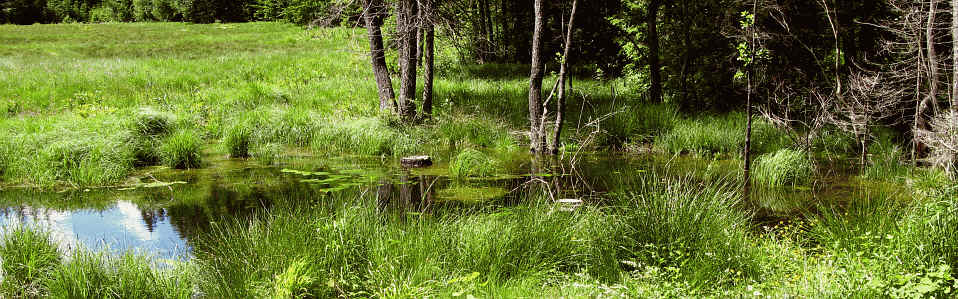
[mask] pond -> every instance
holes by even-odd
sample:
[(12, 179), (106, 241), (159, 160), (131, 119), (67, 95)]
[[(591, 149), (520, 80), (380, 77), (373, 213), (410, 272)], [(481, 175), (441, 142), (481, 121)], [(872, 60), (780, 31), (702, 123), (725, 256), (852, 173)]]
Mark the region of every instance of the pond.
[[(628, 192), (629, 186), (623, 178), (646, 176), (654, 179), (669, 176), (685, 177), (705, 183), (716, 181), (740, 183), (739, 162), (676, 156), (604, 154), (590, 154), (558, 162), (535, 162), (527, 158), (517, 160), (509, 172), (494, 177), (465, 179), (451, 177), (446, 163), (419, 169), (401, 169), (397, 162), (376, 157), (296, 158), (268, 167), (252, 162), (223, 159), (213, 161), (203, 169), (180, 171), (158, 168), (144, 169), (121, 187), (76, 190), (42, 191), (33, 189), (11, 188), (0, 190), (0, 231), (19, 225), (36, 225), (51, 231), (64, 249), (79, 247), (114, 252), (131, 250), (159, 259), (190, 259), (193, 241), (209, 230), (213, 222), (268, 213), (271, 206), (282, 201), (323, 204), (314, 200), (330, 193), (376, 198), (379, 209), (409, 213), (419, 213), (430, 210), (454, 211), (459, 207), (480, 206), (485, 207), (508, 206), (535, 192), (556, 201), (562, 200), (601, 205), (608, 192)], [(800, 216), (817, 203), (839, 200), (862, 190), (862, 183), (842, 174), (831, 174), (810, 187), (793, 187), (770, 189), (757, 188), (743, 208), (753, 213), (756, 227)]]

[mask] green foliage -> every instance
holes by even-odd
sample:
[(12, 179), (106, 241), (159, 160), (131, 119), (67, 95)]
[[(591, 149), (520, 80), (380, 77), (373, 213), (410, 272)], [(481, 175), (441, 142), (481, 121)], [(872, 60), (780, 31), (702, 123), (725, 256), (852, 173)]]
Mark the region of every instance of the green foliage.
[(342, 4), (335, 1), (297, 0), (255, 0), (251, 7), (255, 10), (254, 18), (263, 21), (284, 21), (296, 24), (307, 24), (325, 18), (330, 18), (333, 5)]
[(805, 185), (810, 182), (814, 174), (813, 165), (806, 152), (789, 149), (782, 149), (773, 153), (765, 154), (760, 156), (755, 160), (754, 171), (752, 178), (754, 184), (771, 187), (775, 187), (789, 185)]
[(755, 272), (754, 257), (748, 242), (749, 216), (734, 208), (740, 200), (733, 190), (733, 185), (720, 185), (703, 188), (690, 181), (669, 181), (669, 187), (664, 189), (655, 178), (651, 177), (633, 183), (630, 193), (621, 195), (617, 203), (623, 211), (621, 229), (613, 234), (621, 239), (616, 243), (622, 246), (621, 258), (640, 268), (646, 265), (675, 268), (685, 278), (699, 283), (720, 282), (730, 278), (730, 274), (753, 276)]
[(148, 258), (127, 253), (117, 257), (77, 250), (70, 257), (70, 262), (51, 270), (49, 274), (50, 279), (47, 285), (51, 297), (60, 298), (177, 298), (182, 299), (193, 298), (193, 283), (192, 268), (172, 262), (172, 264), (161, 267)]
[(902, 162), (907, 161), (901, 148), (889, 138), (884, 138), (880, 138), (869, 146), (869, 158), (870, 162), (864, 171), (864, 177), (871, 179), (892, 180), (901, 180), (908, 176), (910, 168)]
[(15, 297), (42, 297), (47, 295), (45, 284), (51, 271), (62, 264), (60, 252), (57, 244), (48, 232), (21, 226), (10, 226), (5, 229), (0, 240), (0, 260), (2, 260), (2, 271), (3, 279), (0, 283), (0, 295)]
[(651, 142), (657, 136), (671, 130), (675, 124), (680, 119), (679, 114), (675, 106), (671, 104), (664, 103), (662, 104), (644, 104), (632, 106), (626, 106), (621, 112), (617, 113), (610, 119), (602, 124), (602, 128), (606, 131), (605, 138), (599, 141), (600, 144), (606, 146), (618, 146), (623, 144), (627, 141), (636, 142)]
[(311, 298), (317, 296), (310, 292), (323, 282), (319, 281), (317, 270), (313, 269), (312, 263), (302, 259), (293, 261), (284, 271), (275, 276), (270, 294), (265, 297), (276, 298)]
[(458, 178), (475, 177), (483, 177), (494, 176), (503, 173), (504, 169), (499, 160), (480, 151), (472, 149), (466, 149), (457, 155), (449, 165), (450, 172), (453, 176)]
[(317, 152), (327, 154), (339, 154), (348, 153), (366, 155), (396, 155), (407, 152), (411, 142), (404, 137), (388, 127), (381, 120), (373, 118), (342, 119), (329, 119), (317, 121), (326, 124), (317, 129), (312, 135), (311, 148)]
[[(744, 114), (735, 112), (719, 116), (707, 116), (678, 120), (672, 130), (655, 138), (655, 145), (672, 153), (689, 153), (706, 156), (719, 155), (740, 155), (744, 147), (745, 118)], [(786, 132), (763, 120), (755, 120), (753, 124), (753, 134), (752, 145), (753, 153), (758, 155), (775, 151), (788, 146), (792, 141)]]
[(192, 131), (183, 129), (175, 132), (165, 139), (160, 147), (160, 154), (162, 162), (169, 167), (179, 169), (185, 169), (200, 168), (202, 165), (201, 148), (203, 144), (202, 138)]
[(246, 158), (250, 157), (250, 149), (252, 145), (252, 129), (246, 124), (240, 123), (234, 125), (228, 129), (224, 138), (223, 143), (232, 158)]

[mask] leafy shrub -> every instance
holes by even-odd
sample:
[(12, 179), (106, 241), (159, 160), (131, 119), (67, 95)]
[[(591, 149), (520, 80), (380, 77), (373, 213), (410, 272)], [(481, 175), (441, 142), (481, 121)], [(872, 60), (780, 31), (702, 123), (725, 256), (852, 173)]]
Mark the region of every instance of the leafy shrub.
[(134, 2), (140, 0), (104, 0), (101, 8), (109, 9), (112, 14), (112, 20), (122, 22), (130, 22), (135, 20)]
[(101, 23), (114, 22), (118, 21), (112, 8), (104, 6), (100, 6), (90, 11), (89, 16), (89, 22), (94, 23)]
[(133, 20), (139, 22), (150, 21), (154, 20), (153, 9), (153, 0), (133, 0), (132, 6), (133, 16)]
[(330, 9), (335, 1), (296, 0), (255, 0), (251, 6), (255, 11), (254, 18), (258, 20), (269, 21), (285, 21), (296, 24), (304, 25), (325, 18), (331, 18)]
[(181, 130), (174, 133), (165, 139), (160, 149), (161, 157), (164, 164), (171, 168), (182, 169), (198, 168), (202, 166), (202, 161), (200, 152), (203, 141), (195, 132), (188, 130)]
[(812, 163), (805, 152), (797, 150), (787, 149), (782, 149), (773, 153), (761, 155), (756, 160), (754, 166), (754, 172), (752, 176), (752, 180), (755, 184), (771, 187), (790, 185), (800, 185), (807, 184), (812, 177), (814, 172)]
[(471, 149), (466, 149), (457, 155), (449, 166), (449, 170), (453, 176), (461, 178), (470, 177), (480, 177), (493, 176), (504, 171), (500, 161), (477, 150)]
[(60, 265), (62, 261), (57, 244), (48, 232), (20, 226), (7, 229), (0, 240), (0, 259), (2, 259), (2, 268), (3, 279), (0, 283), (0, 292), (13, 297), (41, 297), (46, 295), (45, 284), (48, 273)]
[(176, 21), (180, 20), (180, 17), (176, 0), (152, 0), (150, 7), (150, 13), (153, 20), (162, 21)]

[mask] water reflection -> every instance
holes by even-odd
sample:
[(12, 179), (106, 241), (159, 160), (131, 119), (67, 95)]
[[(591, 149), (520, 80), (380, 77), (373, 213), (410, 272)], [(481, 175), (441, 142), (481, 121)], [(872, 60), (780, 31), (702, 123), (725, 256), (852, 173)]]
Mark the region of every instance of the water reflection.
[[(203, 170), (155, 172), (141, 178), (144, 183), (182, 181), (186, 184), (128, 190), (107, 189), (90, 191), (40, 192), (33, 190), (0, 190), (0, 232), (19, 225), (40, 225), (52, 231), (65, 249), (83, 247), (116, 251), (133, 249), (161, 258), (189, 258), (194, 243), (210, 230), (212, 222), (265, 214), (273, 206), (291, 203), (310, 205), (326, 205), (330, 195), (375, 199), (380, 213), (402, 216), (461, 212), (466, 209), (508, 206), (531, 197), (541, 200), (573, 199), (592, 205), (605, 205), (610, 193), (628, 193), (636, 180), (652, 180), (663, 184), (666, 177), (691, 178), (697, 184), (709, 185), (717, 180), (732, 185), (739, 183), (737, 162), (650, 156), (632, 157), (614, 157), (607, 155), (581, 155), (576, 164), (553, 160), (525, 160), (514, 168), (527, 173), (511, 173), (489, 178), (450, 178), (442, 164), (429, 169), (405, 170), (377, 161), (350, 160), (337, 166), (320, 163), (287, 164), (282, 167), (254, 167), (246, 163), (230, 161)], [(745, 208), (752, 211), (757, 224), (799, 215), (821, 202), (851, 196), (854, 183), (843, 181), (816, 188), (789, 188), (770, 190), (756, 188)]]

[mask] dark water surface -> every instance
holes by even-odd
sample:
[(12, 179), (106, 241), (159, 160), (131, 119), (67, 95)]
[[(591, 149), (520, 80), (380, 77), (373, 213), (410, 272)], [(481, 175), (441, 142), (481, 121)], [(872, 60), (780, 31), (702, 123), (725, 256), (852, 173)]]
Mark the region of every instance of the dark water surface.
[[(466, 180), (450, 178), (447, 165), (441, 163), (430, 168), (410, 170), (401, 169), (395, 161), (384, 161), (377, 157), (351, 157), (332, 159), (306, 158), (288, 161), (273, 167), (258, 166), (255, 162), (228, 160), (213, 161), (205, 169), (181, 171), (158, 168), (144, 170), (122, 187), (81, 190), (49, 191), (15, 188), (0, 190), (0, 232), (21, 225), (36, 225), (51, 231), (64, 249), (81, 248), (119, 252), (130, 250), (163, 259), (190, 259), (192, 243), (209, 230), (212, 222), (265, 213), (276, 203), (290, 201), (310, 203), (328, 193), (344, 193), (348, 196), (376, 197), (381, 209), (420, 211), (438, 206), (508, 205), (527, 195), (530, 185), (552, 199), (579, 199), (588, 204), (600, 204), (610, 191), (628, 192), (627, 179), (658, 173), (654, 178), (667, 176), (691, 178), (705, 182), (720, 180), (737, 184), (739, 164), (729, 161), (669, 157), (588, 155), (576, 158), (575, 167), (568, 162), (517, 162), (510, 166), (508, 172), (496, 177)], [(846, 179), (837, 177), (816, 188), (791, 188), (757, 191), (748, 206), (755, 214), (756, 222), (771, 222), (798, 214), (814, 202), (847, 196), (855, 190)]]

